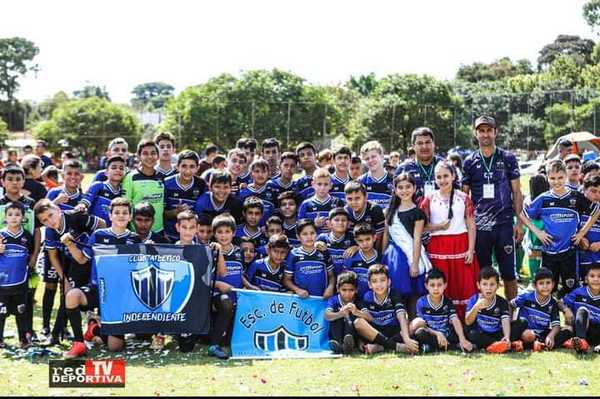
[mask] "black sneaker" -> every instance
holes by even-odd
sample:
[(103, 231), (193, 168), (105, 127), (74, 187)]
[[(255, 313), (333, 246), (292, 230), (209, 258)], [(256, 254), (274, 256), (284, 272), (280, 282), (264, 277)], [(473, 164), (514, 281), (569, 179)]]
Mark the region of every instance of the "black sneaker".
[(422, 354), (430, 353), (431, 351), (431, 349), (430, 345), (426, 344), (422, 344), (420, 349)]
[(329, 341), (329, 346), (332, 351), (337, 354), (339, 354), (343, 353), (343, 348), (341, 344), (338, 341), (332, 340)]
[(349, 334), (348, 334), (344, 336), (342, 348), (343, 353), (347, 355), (352, 353), (354, 349), (355, 345), (355, 341), (353, 335)]

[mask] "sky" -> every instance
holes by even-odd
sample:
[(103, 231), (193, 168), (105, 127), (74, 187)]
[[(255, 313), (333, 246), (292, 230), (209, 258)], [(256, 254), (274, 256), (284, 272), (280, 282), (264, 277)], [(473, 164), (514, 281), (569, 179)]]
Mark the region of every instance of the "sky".
[(489, 62), (507, 55), (514, 60), (524, 58), (530, 59), (534, 65), (540, 49), (562, 33), (597, 39), (582, 17), (583, 0), (368, 0), (303, 0), (135, 1), (131, 0), (49, 1), (18, 0), (2, 3), (0, 37), (20, 36), (32, 40), (41, 50), (36, 60), (41, 72), (23, 78), (18, 98), (41, 101), (61, 90), (69, 94), (89, 83), (106, 87), (113, 101), (130, 102), (132, 88), (137, 84), (153, 81), (162, 81), (173, 85), (177, 92), (225, 72), (238, 75), (245, 70), (279, 68), (303, 76), (309, 83), (334, 84), (346, 81), (350, 76), (373, 72), (379, 77), (392, 73), (428, 74), (441, 79), (452, 79), (460, 65), (476, 62)]

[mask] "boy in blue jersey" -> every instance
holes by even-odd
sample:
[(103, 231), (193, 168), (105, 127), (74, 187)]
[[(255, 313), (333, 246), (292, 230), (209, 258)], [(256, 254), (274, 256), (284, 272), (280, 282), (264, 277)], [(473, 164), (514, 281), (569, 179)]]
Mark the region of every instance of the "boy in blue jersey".
[(352, 229), (356, 224), (363, 223), (370, 224), (375, 229), (376, 235), (376, 241), (380, 244), (385, 227), (385, 218), (384, 213), (381, 207), (367, 200), (367, 192), (366, 187), (361, 183), (356, 181), (352, 181), (346, 184), (344, 191), (346, 204), (345, 208), (349, 215), (349, 228)]
[[(580, 285), (584, 284), (585, 277), (587, 273), (587, 268), (594, 263), (600, 263), (600, 222), (596, 221), (582, 240), (579, 245), (579, 261), (577, 277)], [(600, 203), (600, 176), (597, 175), (588, 177), (584, 180), (583, 189), (584, 194), (589, 201), (596, 204)], [(582, 212), (580, 220), (580, 226), (583, 227), (587, 222), (591, 216), (591, 212)]]
[(379, 142), (375, 141), (371, 141), (364, 144), (361, 148), (360, 152), (361, 156), (365, 162), (368, 169), (367, 173), (359, 178), (359, 182), (365, 185), (367, 193), (367, 197), (368, 201), (375, 203), (385, 210), (388, 206), (393, 192), (393, 176), (386, 171), (383, 165), (383, 148)]
[(245, 265), (249, 265), (257, 259), (258, 259), (256, 248), (253, 240), (248, 237), (244, 236), (239, 239), (239, 245), (242, 251), (244, 263)]
[(265, 235), (267, 243), (257, 248), (256, 249), (257, 255), (262, 258), (268, 255), (268, 244), (270, 237), (279, 234), (283, 234), (283, 222), (280, 217), (276, 216), (272, 216), (266, 221), (265, 230)]
[[(64, 211), (71, 210), (77, 207), (83, 196), (80, 187), (83, 176), (81, 172), (81, 163), (73, 158), (63, 163), (62, 171), (63, 185), (49, 190), (46, 197), (51, 200)], [(43, 257), (43, 279), (45, 284), (42, 305), (43, 325), (42, 334), (46, 336), (50, 333), (50, 320), (56, 292), (57, 288), (58, 276), (55, 269), (51, 265), (46, 251), (44, 251)]]
[(202, 245), (208, 245), (211, 243), (213, 235), (212, 234), (212, 223), (206, 217), (202, 216), (198, 216), (197, 220), (198, 222), (197, 231), (196, 235), (198, 243)]
[[(119, 137), (114, 139), (108, 144), (107, 155), (107, 160), (114, 156), (119, 156), (123, 158), (127, 166), (129, 159), (128, 145), (127, 141), (123, 138)], [(103, 170), (98, 171), (94, 177), (92, 183), (100, 181), (101, 182), (107, 180), (107, 173), (106, 169), (102, 169)], [(109, 167), (103, 165), (103, 168)], [(125, 174), (128, 173), (126, 169)]]
[(329, 346), (334, 353), (350, 354), (354, 350), (355, 346), (356, 334), (353, 323), (356, 318), (364, 318), (369, 319), (369, 315), (361, 310), (356, 298), (357, 278), (355, 272), (342, 272), (337, 278), (336, 286), (338, 294), (333, 296), (328, 299), (327, 306), (325, 313), (325, 319), (329, 321)]
[(543, 267), (534, 275), (534, 291), (528, 291), (519, 295), (510, 302), (511, 307), (518, 312), (518, 318), (526, 323), (526, 328), (523, 332), (519, 340), (512, 342), (512, 351), (519, 352), (527, 348), (531, 348), (535, 353), (545, 349), (550, 350), (560, 347), (573, 336), (570, 328), (561, 329), (558, 303), (552, 296), (554, 281), (552, 272), (548, 269)]
[[(175, 244), (185, 246), (203, 244), (198, 241), (197, 235), (198, 227), (198, 217), (189, 210), (185, 210), (177, 215), (176, 229), (179, 235)], [(225, 260), (221, 252), (221, 248), (220, 244), (214, 242), (210, 244), (212, 251), (213, 261), (216, 266), (216, 272), (220, 277), (225, 276), (226, 272)], [(196, 334), (187, 333), (176, 336), (180, 352), (188, 352), (192, 351), (198, 339)], [(165, 337), (161, 334), (154, 335), (151, 349), (161, 350), (164, 346)]]
[(5, 215), (6, 227), (0, 231), (0, 349), (6, 346), (3, 339), (3, 335), (6, 318), (11, 314), (15, 314), (19, 340), (23, 350), (31, 345), (27, 335), (28, 269), (33, 248), (33, 238), (30, 233), (23, 229), (22, 224), (25, 210), (23, 205), (19, 202), (11, 202), (5, 207), (6, 217)]
[(375, 264), (370, 267), (368, 271), (369, 290), (364, 296), (360, 303), (361, 311), (366, 314), (364, 318), (358, 318), (353, 322), (359, 336), (368, 342), (363, 351), (368, 354), (389, 350), (406, 353), (418, 353), (420, 344), (409, 336), (409, 327), (406, 310), (400, 297), (391, 290), (391, 284), (387, 267), (380, 264)]
[(198, 197), (193, 209), (198, 216), (207, 218), (211, 222), (218, 215), (226, 212), (234, 217), (236, 223), (240, 223), (242, 219), (242, 204), (239, 199), (232, 195), (232, 182), (231, 175), (224, 171), (216, 171), (211, 176), (209, 185), (211, 189)]
[[(80, 265), (91, 263), (91, 276), (88, 283), (68, 290), (65, 297), (66, 314), (73, 330), (74, 339), (71, 349), (63, 355), (67, 358), (76, 358), (85, 355), (87, 350), (84, 340), (91, 341), (100, 332), (97, 320), (90, 320), (84, 335), (82, 327), (81, 311), (92, 310), (99, 307), (99, 301), (97, 283), (97, 275), (93, 250), (94, 245), (111, 245), (140, 243), (139, 237), (127, 229), (131, 219), (130, 202), (124, 198), (116, 198), (111, 202), (110, 211), (111, 227), (95, 230), (89, 237), (87, 244), (83, 249), (75, 245), (73, 236), (69, 233), (62, 236), (61, 240), (68, 250), (75, 261)], [(109, 351), (121, 351), (124, 346), (124, 336), (108, 336), (106, 340)], [(41, 212), (38, 216), (43, 223), (45, 214)]]
[(569, 189), (577, 191), (581, 191), (581, 158), (576, 154), (569, 154), (564, 160), (567, 176), (567, 180), (566, 185)]
[(344, 260), (343, 270), (349, 270), (355, 272), (358, 277), (358, 293), (360, 299), (369, 289), (368, 271), (371, 265), (381, 263), (381, 254), (374, 248), (375, 242), (375, 232), (372, 226), (366, 223), (356, 224), (353, 230), (354, 239), (359, 249), (352, 256)]
[(261, 158), (268, 162), (269, 168), (269, 178), (273, 178), (279, 176), (279, 167), (281, 152), (281, 146), (278, 140), (272, 137), (266, 139), (262, 141), (261, 146)]
[(63, 210), (70, 210), (74, 209), (82, 198), (82, 193), (80, 187), (83, 176), (81, 172), (81, 164), (79, 161), (73, 159), (63, 162), (62, 173), (63, 184), (60, 186), (49, 190), (46, 196)]
[[(575, 333), (573, 339), (564, 346), (573, 347), (577, 352), (584, 353), (588, 351), (592, 347), (595, 352), (600, 352), (600, 264), (594, 263), (588, 268), (586, 276), (586, 286), (579, 287), (572, 291), (563, 298), (563, 302), (567, 306), (571, 313), (571, 319), (574, 314), (574, 325)], [(565, 318), (568, 319), (567, 314), (565, 311)]]
[(331, 188), (331, 174), (324, 168), (319, 168), (314, 172), (312, 180), (312, 185), (315, 191), (315, 195), (303, 201), (300, 206), (298, 212), (298, 218), (303, 219), (308, 218), (314, 221), (317, 227), (317, 234), (329, 231), (329, 228), (327, 224), (329, 212), (334, 208), (343, 206), (343, 202), (339, 199), (331, 196), (329, 192)]
[(264, 211), (264, 205), (262, 200), (257, 197), (252, 196), (246, 198), (243, 203), (242, 213), (244, 222), (235, 230), (235, 242), (238, 243), (240, 238), (244, 236), (251, 238), (254, 242), (257, 249), (267, 244), (268, 240), (260, 226), (260, 223), (263, 217)]
[(296, 152), (300, 165), (304, 172), (304, 173), (294, 184), (294, 190), (299, 199), (300, 202), (314, 195), (314, 189), (312, 185), (312, 176), (317, 168), (316, 156), (317, 152), (316, 148), (311, 142), (301, 142), (296, 148)]
[(332, 187), (329, 193), (334, 197), (344, 201), (345, 197), (345, 193), (344, 190), (345, 186), (351, 179), (349, 174), (350, 162), (352, 155), (351, 149), (346, 146), (342, 146), (334, 152), (335, 171), (331, 177)]
[(207, 191), (207, 186), (203, 179), (196, 176), (200, 159), (196, 152), (188, 150), (184, 150), (178, 155), (177, 166), (178, 173), (165, 179), (164, 184), (164, 190), (165, 210), (164, 214), (165, 224), (165, 235), (171, 241), (176, 241), (178, 236), (175, 226), (178, 214), (184, 211), (192, 209), (196, 202), (199, 196)]
[(289, 190), (293, 190), (294, 188), (293, 176), (296, 171), (298, 162), (298, 156), (292, 152), (285, 152), (281, 155), (281, 159), (279, 167), (280, 173), (277, 177), (274, 177), (269, 180), (268, 185), (276, 194), (278, 196), (282, 193)]
[(328, 251), (319, 251), (316, 247), (316, 227), (314, 221), (307, 219), (302, 219), (298, 222), (297, 231), (301, 243), (300, 247), (291, 250), (286, 260), (285, 271), (283, 282), (285, 287), (302, 298), (306, 298), (309, 296), (322, 296), (325, 300), (334, 294), (335, 282), (333, 271), (333, 267)]
[(231, 215), (224, 214), (218, 216), (213, 220), (212, 228), (216, 242), (220, 245), (220, 252), (223, 256), (226, 271), (225, 275), (218, 277), (215, 283), (213, 297), (213, 307), (216, 311), (214, 320), (210, 334), (208, 352), (209, 356), (214, 356), (220, 359), (224, 359), (228, 358), (228, 354), (222, 349), (221, 344), (225, 335), (228, 330), (235, 312), (235, 307), (237, 299), (236, 294), (231, 290), (243, 288), (244, 264), (241, 249), (233, 243), (235, 228), (235, 221)]
[(284, 264), (290, 248), (287, 238), (282, 234), (274, 234), (270, 236), (267, 248), (267, 256), (251, 263), (246, 271), (244, 284), (246, 288), (256, 290), (283, 292), (287, 291), (282, 282), (284, 273)]
[(260, 226), (264, 226), (265, 221), (270, 217), (276, 208), (277, 196), (276, 192), (270, 187), (267, 184), (269, 173), (269, 165), (264, 159), (260, 159), (253, 162), (250, 167), (251, 174), (253, 182), (240, 190), (239, 198), (243, 202), (248, 197), (253, 196), (262, 200), (264, 209), (262, 218), (260, 221)]
[(437, 269), (432, 269), (425, 278), (425, 283), (428, 294), (418, 299), (416, 306), (416, 318), (411, 321), (410, 326), (411, 333), (419, 343), (420, 349), (422, 353), (432, 352), (453, 349), (459, 349), (470, 353), (473, 349), (473, 345), (465, 337), (461, 322), (456, 313), (452, 300), (444, 296), (444, 292), (447, 286), (446, 278), (443, 272)]
[(106, 180), (92, 183), (76, 208), (78, 210), (83, 211), (100, 218), (110, 227), (110, 221), (109, 212), (111, 201), (116, 198), (123, 196), (123, 192), (121, 184), (125, 176), (126, 168), (126, 164), (124, 158), (118, 155), (110, 157), (107, 161), (106, 171)]
[(245, 176), (241, 176), (247, 168), (247, 157), (245, 152), (240, 149), (236, 148), (229, 151), (227, 157), (227, 171), (232, 175), (232, 192), (236, 197), (239, 193), (241, 188), (245, 187), (252, 182), (250, 172)]
[(336, 276), (342, 272), (345, 260), (344, 255), (345, 252), (348, 248), (356, 245), (352, 233), (348, 231), (349, 218), (348, 214), (343, 207), (333, 208), (329, 213), (329, 224), (331, 231), (328, 233), (322, 233), (317, 237), (317, 241), (325, 245), (330, 254), (334, 268), (334, 273)]
[(173, 156), (176, 150), (176, 146), (175, 137), (170, 132), (161, 132), (154, 136), (154, 142), (158, 149), (159, 155), (159, 159), (155, 169), (156, 171), (166, 178), (173, 176), (179, 171), (173, 166), (172, 161)]
[(473, 295), (468, 301), (466, 310), (465, 323), (467, 327), (467, 339), (479, 349), (484, 349), (490, 353), (505, 353), (511, 349), (511, 342), (519, 339), (525, 329), (525, 322), (518, 320), (511, 322), (509, 312), (508, 301), (496, 294), (500, 278), (497, 272), (491, 267), (487, 267), (480, 270), (477, 284), (480, 292)]
[(92, 215), (87, 215), (74, 211), (68, 211), (64, 212), (50, 200), (42, 199), (35, 205), (34, 210), (36, 216), (40, 223), (46, 227), (46, 234), (45, 245), (50, 263), (56, 271), (63, 291), (61, 302), (49, 343), (54, 344), (58, 343), (63, 331), (65, 321), (67, 316), (65, 312), (65, 293), (74, 288), (78, 288), (89, 283), (91, 269), (89, 262), (83, 258), (75, 259), (73, 253), (76, 249), (81, 252), (81, 247), (96, 229), (106, 227), (104, 221)]
[(297, 219), (298, 199), (296, 194), (292, 191), (286, 191), (278, 196), (279, 207), (279, 211), (283, 219), (283, 232), (288, 238), (289, 242), (292, 247), (296, 247), (300, 245), (300, 242), (298, 238), (296, 229), (297, 225)]
[[(566, 171), (564, 163), (560, 160), (551, 160), (547, 167), (547, 178), (550, 186), (550, 190), (540, 195), (529, 204), (520, 215), (521, 220), (540, 240), (543, 244), (542, 251), (542, 266), (551, 270), (554, 276), (556, 291), (560, 280), (562, 286), (558, 295), (563, 296), (578, 286), (576, 259), (577, 255), (572, 243), (578, 244), (598, 218), (597, 207), (581, 193), (570, 189), (566, 187)], [(586, 213), (591, 214), (585, 225), (580, 229), (580, 215)], [(541, 219), (544, 224), (544, 230), (540, 229), (533, 224), (530, 219)]]
[(155, 243), (161, 244), (170, 243), (162, 233), (153, 232), (151, 228), (154, 222), (155, 210), (149, 202), (140, 202), (133, 207), (133, 224), (135, 233), (139, 236), (141, 242), (150, 244)]

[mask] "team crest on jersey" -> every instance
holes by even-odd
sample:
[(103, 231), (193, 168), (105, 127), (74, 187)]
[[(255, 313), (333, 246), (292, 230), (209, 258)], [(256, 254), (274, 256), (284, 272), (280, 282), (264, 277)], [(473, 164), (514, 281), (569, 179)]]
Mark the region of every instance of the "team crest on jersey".
[(513, 247), (512, 245), (505, 245), (504, 248), (504, 250), (506, 254), (510, 254), (512, 253), (514, 248)]
[(576, 204), (576, 198), (571, 198), (570, 201), (570, 205), (573, 206)]
[(496, 315), (496, 316), (500, 314), (500, 310), (497, 306), (494, 310), (494, 315)]
[(575, 282), (575, 280), (573, 279), (566, 279), (565, 284), (566, 284), (568, 288), (572, 288), (574, 286)]
[(271, 331), (265, 332), (254, 332), (254, 341), (255, 347), (263, 351), (299, 350), (306, 350), (309, 345), (309, 337), (306, 335), (299, 335), (291, 333), (283, 325)]
[(175, 273), (172, 271), (159, 270), (154, 264), (144, 269), (130, 272), (133, 289), (136, 296), (145, 306), (152, 310), (156, 309), (164, 303), (168, 299), (172, 292)]

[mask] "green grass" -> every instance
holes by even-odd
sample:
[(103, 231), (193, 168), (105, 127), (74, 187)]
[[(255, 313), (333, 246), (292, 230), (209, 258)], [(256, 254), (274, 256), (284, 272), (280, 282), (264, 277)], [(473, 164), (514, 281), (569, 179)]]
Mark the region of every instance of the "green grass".
[[(194, 353), (180, 354), (171, 342), (162, 353), (156, 353), (140, 342), (132, 340), (124, 353), (112, 354), (105, 351), (91, 350), (89, 358), (123, 358), (127, 360), (127, 387), (120, 389), (48, 389), (48, 359), (60, 359), (59, 353), (67, 347), (50, 348), (57, 355), (41, 357), (31, 357), (18, 350), (0, 350), (0, 394), (7, 395), (235, 395), (397, 395), (594, 395), (600, 393), (600, 358), (596, 355), (576, 355), (565, 350), (543, 353), (529, 353), (498, 355), (477, 354), (465, 355), (456, 353), (413, 356), (386, 354), (372, 356), (358, 355), (347, 358), (262, 361), (218, 361), (206, 356), (206, 346), (197, 345)], [(43, 284), (38, 287), (35, 321), (36, 330), (41, 328), (41, 300), (43, 289)], [(7, 322), (6, 332), (15, 331), (14, 317)], [(8, 338), (7, 343), (16, 345), (14, 338)], [(526, 180), (522, 180), (523, 190), (527, 190)], [(92, 176), (88, 175), (84, 181), (89, 182)]]

